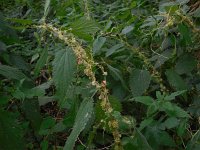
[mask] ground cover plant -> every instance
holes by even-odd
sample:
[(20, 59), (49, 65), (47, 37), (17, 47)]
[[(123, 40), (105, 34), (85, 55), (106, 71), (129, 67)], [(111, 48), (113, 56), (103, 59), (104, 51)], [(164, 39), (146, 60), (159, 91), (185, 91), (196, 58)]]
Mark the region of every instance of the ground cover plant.
[(0, 4), (0, 150), (26, 150), (30, 149), (53, 150), (107, 150), (194, 150), (200, 150), (200, 144), (200, 39), (200, 2), (196, 0), (73, 0), (2, 0)]

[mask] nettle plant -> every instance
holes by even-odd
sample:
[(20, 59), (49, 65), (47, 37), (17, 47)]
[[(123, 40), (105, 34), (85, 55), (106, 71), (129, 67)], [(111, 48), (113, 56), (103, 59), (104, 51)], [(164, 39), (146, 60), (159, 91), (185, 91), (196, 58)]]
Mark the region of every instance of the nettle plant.
[[(46, 0), (43, 9), (29, 1), (8, 1), (0, 5), (8, 7), (0, 7), (3, 13), (0, 18), (0, 149), (6, 150), (39, 149), (45, 150), (50, 149), (62, 149), (66, 150), (79, 149), (113, 149), (120, 150), (145, 149), (149, 150), (168, 149), (183, 149), (192, 150), (200, 148), (199, 139), (199, 117), (200, 113), (199, 102), (200, 83), (199, 66), (199, 37), (200, 29), (198, 28), (199, 14), (198, 2), (186, 0), (164, 1), (119, 0), (115, 1), (85, 0), (66, 1)], [(34, 3), (44, 4), (40, 1)], [(16, 11), (17, 7), (20, 12)]]

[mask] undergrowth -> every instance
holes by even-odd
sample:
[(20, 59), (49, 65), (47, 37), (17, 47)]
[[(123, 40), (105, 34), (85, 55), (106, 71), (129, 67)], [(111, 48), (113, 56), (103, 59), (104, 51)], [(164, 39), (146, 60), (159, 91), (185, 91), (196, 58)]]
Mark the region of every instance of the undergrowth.
[(199, 40), (200, 36), (199, 20), (200, 2), (193, 0), (160, 1), (156, 0), (118, 0), (114, 1), (96, 0), (69, 0), (65, 1), (51, 0), (42, 1), (36, 0), (5, 0), (0, 3), (0, 138), (0, 150), (12, 150), (35, 149), (47, 150), (56, 149), (73, 150), (92, 149), (139, 150), (173, 150), (177, 149), (196, 150), (200, 149), (200, 134), (199, 130), (200, 118), (199, 98), (200, 90), (200, 44)]

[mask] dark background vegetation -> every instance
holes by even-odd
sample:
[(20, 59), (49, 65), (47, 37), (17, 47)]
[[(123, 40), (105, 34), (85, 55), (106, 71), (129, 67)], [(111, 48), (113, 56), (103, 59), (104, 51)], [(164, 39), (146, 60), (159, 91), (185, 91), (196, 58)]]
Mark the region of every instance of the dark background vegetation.
[[(154, 150), (184, 150), (200, 150), (200, 133), (199, 129), (200, 119), (200, 10), (200, 1), (195, 0), (78, 0), (0, 0), (0, 150), (10, 150), (39, 149), (43, 150), (60, 149), (70, 150), (95, 149)], [(104, 88), (108, 90), (108, 99), (112, 110), (109, 114), (105, 111), (101, 94)], [(89, 73), (94, 74), (101, 88), (95, 87), (90, 77)], [(79, 45), (86, 54), (86, 57), (76, 54)], [(87, 66), (81, 63), (81, 61), (91, 62), (92, 67), (88, 74)], [(121, 135), (120, 141), (116, 143), (115, 128)], [(55, 31), (50, 30), (48, 26), (54, 26)], [(60, 38), (59, 31), (63, 34), (65, 39)], [(70, 38), (77, 40), (75, 44)]]

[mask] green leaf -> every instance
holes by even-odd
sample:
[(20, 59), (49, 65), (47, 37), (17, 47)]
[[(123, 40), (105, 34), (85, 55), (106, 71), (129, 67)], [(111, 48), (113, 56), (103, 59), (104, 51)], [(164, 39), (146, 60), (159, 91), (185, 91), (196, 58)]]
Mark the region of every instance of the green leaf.
[(148, 117), (152, 115), (157, 111), (158, 111), (159, 108), (158, 107), (156, 103), (153, 103), (148, 107), (147, 112), (147, 117)]
[(12, 114), (5, 111), (0, 110), (0, 149), (3, 150), (25, 150), (25, 145), (23, 137), (23, 133), (21, 127), (20, 128), (19, 124), (15, 118), (15, 117), (17, 117)]
[(27, 99), (23, 101), (22, 108), (24, 115), (25, 113), (26, 120), (27, 118), (30, 122), (33, 129), (37, 132), (39, 131), (42, 120), (42, 118), (40, 114), (40, 110), (38, 101), (36, 100), (38, 99)]
[(188, 90), (181, 90), (183, 91), (178, 91), (173, 93), (168, 96), (165, 97), (164, 100), (174, 100), (176, 96), (178, 96), (186, 92)]
[(52, 132), (57, 132), (55, 133), (60, 132), (61, 132), (66, 129), (66, 127), (64, 123), (62, 122), (64, 121), (61, 121), (56, 124), (55, 125), (52, 130)]
[(93, 20), (91, 19), (89, 20), (84, 17), (83, 17), (79, 19), (70, 24), (70, 28), (73, 30), (71, 32), (75, 35), (85, 40), (92, 40), (92, 36), (90, 36), (94, 34), (100, 29), (98, 24)]
[(42, 97), (38, 97), (39, 105), (42, 106), (50, 102), (56, 101), (55, 100), (53, 96), (48, 97), (50, 96), (40, 96)]
[[(179, 107), (175, 105), (173, 106), (174, 108), (174, 112), (173, 112), (175, 117), (188, 118), (190, 117), (188, 113), (186, 111)], [(169, 112), (168, 111), (168, 113), (169, 113)]]
[(39, 58), (39, 53), (37, 53), (33, 55), (30, 62), (32, 63), (33, 62)]
[(130, 26), (126, 26), (121, 32), (121, 34), (126, 34), (132, 31), (134, 28), (131, 24)]
[(124, 150), (153, 150), (147, 141), (144, 135), (136, 128), (135, 127), (135, 131), (136, 131), (134, 135), (134, 137), (128, 136), (130, 137), (123, 137), (122, 139), (122, 143)]
[(9, 59), (11, 64), (17, 68), (22, 70), (30, 72), (30, 68), (31, 68), (29, 64), (25, 62), (25, 61), (22, 56), (14, 54), (9, 54)]
[(106, 38), (104, 37), (96, 37), (98, 38), (94, 41), (93, 46), (93, 54), (98, 54), (100, 50), (106, 41)]
[(196, 17), (200, 17), (200, 7), (199, 7), (193, 12), (193, 16)]
[(167, 121), (166, 119), (164, 123), (161, 124), (166, 127), (168, 129), (174, 128), (174, 127), (178, 126), (180, 121), (176, 118), (175, 117), (171, 117), (167, 119)]
[(192, 98), (190, 99), (193, 99), (191, 104), (190, 105), (187, 110), (189, 111), (192, 116), (199, 117), (200, 115), (200, 99), (199, 101), (200, 97), (199, 96), (195, 96)]
[(178, 28), (181, 34), (181, 35), (186, 42), (186, 43), (191, 44), (192, 42), (190, 31), (189, 28), (184, 24), (182, 23), (178, 25)]
[(161, 92), (160, 91), (156, 91), (156, 98), (159, 100), (163, 100), (165, 96), (166, 95), (161, 94)]
[(181, 56), (177, 62), (175, 68), (176, 72), (179, 74), (185, 74), (189, 73), (197, 66), (197, 62), (194, 57), (188, 54), (184, 54), (186, 55)]
[(76, 140), (81, 132), (83, 131), (85, 127), (92, 115), (93, 111), (93, 99), (89, 99), (91, 98), (87, 99), (86, 99), (82, 102), (80, 107), (77, 113), (74, 126), (73, 125), (73, 129), (65, 144), (64, 149), (65, 150), (73, 150), (74, 145)]
[(158, 68), (164, 64), (168, 59), (169, 61), (169, 57), (170, 58), (172, 54), (172, 50), (168, 49), (166, 50), (159, 55), (156, 55), (150, 59), (152, 60), (156, 60), (154, 67), (154, 68)]
[(45, 94), (45, 90), (47, 89), (51, 86), (52, 82), (53, 81), (49, 81), (47, 82), (42, 84), (31, 89), (25, 89), (24, 93), (27, 98), (32, 98), (37, 96), (38, 97), (44, 96)]
[(200, 148), (200, 130), (198, 130), (193, 136), (189, 142), (188, 143), (186, 147), (186, 150), (199, 150)]
[(72, 103), (70, 109), (69, 107), (69, 112), (68, 113), (65, 117), (63, 121), (64, 125), (68, 128), (72, 128), (76, 117), (78, 107), (79, 103), (77, 99), (72, 99), (74, 100), (70, 103)]
[(52, 117), (48, 117), (44, 119), (43, 120), (40, 126), (39, 133), (41, 135), (47, 135), (52, 133), (52, 128), (55, 126), (56, 122)]
[(41, 69), (45, 64), (47, 60), (48, 54), (48, 49), (44, 49), (40, 57), (35, 66), (34, 72), (36, 76), (38, 75)]
[(185, 4), (186, 4), (191, 0), (176, 0), (176, 2), (182, 5)]
[(58, 90), (58, 94), (60, 98), (64, 98), (66, 94), (68, 88), (70, 84), (71, 83), (74, 76), (74, 74), (76, 70), (76, 60), (75, 56), (70, 48), (66, 48), (66, 50), (61, 50), (57, 52), (55, 58), (53, 62), (53, 80), (55, 83), (57, 90)]
[(169, 102), (166, 102), (166, 104), (165, 102), (163, 106), (162, 104), (162, 107), (167, 114), (171, 117), (175, 117), (186, 118), (190, 117), (186, 111), (185, 111), (181, 108), (177, 106), (176, 105)]
[(166, 132), (161, 130), (156, 126), (152, 126), (154, 127), (147, 127), (145, 131), (145, 136), (148, 142), (152, 148), (156, 150), (161, 149), (162, 149), (161, 146), (167, 146), (172, 147), (176, 146), (174, 141), (170, 135)]
[(146, 126), (150, 125), (153, 121), (153, 118), (149, 118), (144, 120), (140, 123), (139, 131), (143, 130)]
[(6, 44), (12, 44), (16, 42), (19, 42), (18, 36), (17, 35), (15, 31), (15, 30), (12, 29), (5, 21), (5, 19), (4, 19), (2, 14), (0, 14), (0, 37), (3, 43), (4, 42)]
[(140, 129), (139, 131), (136, 127), (135, 130), (136, 128), (136, 134), (138, 137), (139, 142), (138, 140), (139, 144), (139, 146), (143, 148), (142, 149), (144, 148), (145, 150), (149, 149), (147, 150), (153, 150), (151, 146), (149, 144), (146, 138), (140, 131)]
[(104, 28), (104, 32), (105, 32), (109, 29), (110, 29), (111, 26), (113, 22), (111, 20), (107, 20), (109, 21), (107, 22), (105, 27)]
[(51, 0), (46, 0), (45, 3), (44, 11), (44, 15), (43, 18), (45, 19), (47, 16), (48, 15), (50, 6)]
[(161, 6), (164, 6), (164, 8), (166, 11), (166, 12), (170, 14), (170, 15), (175, 13), (179, 8), (178, 4), (174, 2), (167, 2), (169, 3), (165, 3)]
[(2, 75), (7, 78), (10, 79), (22, 80), (23, 79), (28, 79), (19, 69), (5, 65), (0, 65), (0, 75)]
[(172, 87), (173, 87), (177, 90), (187, 90), (187, 86), (185, 82), (183, 80), (174, 70), (170, 69), (168, 69), (165, 74), (166, 74), (168, 81)]
[(108, 57), (114, 53), (119, 49), (123, 47), (125, 45), (121, 44), (117, 44), (111, 47), (111, 48), (106, 51), (106, 57)]
[(6, 47), (5, 43), (4, 43), (0, 41), (0, 53), (4, 51), (6, 51)]
[(14, 18), (9, 18), (6, 20), (8, 20), (15, 23), (19, 23), (23, 25), (29, 25), (33, 23), (33, 21), (28, 19), (24, 19)]
[(21, 85), (19, 85), (23, 87), (16, 89), (14, 93), (13, 94), (14, 97), (18, 99), (31, 98), (44, 96), (45, 94), (45, 90), (49, 88), (52, 83), (52, 81), (49, 81), (33, 88), (29, 89), (28, 87), (24, 87)]
[(177, 129), (177, 135), (181, 137), (187, 133), (188, 131), (188, 119), (183, 119), (185, 120), (181, 120), (179, 125)]
[(107, 64), (108, 68), (110, 72), (110, 73), (115, 80), (120, 80), (122, 84), (125, 89), (128, 89), (128, 87), (127, 87), (125, 82), (122, 76), (122, 75), (121, 71), (116, 68), (113, 67)]
[(147, 70), (143, 70), (135, 69), (137, 70), (133, 70), (130, 76), (129, 85), (131, 89), (132, 93), (134, 97), (142, 95), (148, 88), (151, 80), (151, 76), (149, 72)]
[(48, 145), (49, 145), (48, 141), (44, 140), (43, 140), (40, 145), (42, 150), (48, 150)]
[(147, 96), (139, 96), (141, 97), (136, 97), (133, 99), (137, 102), (138, 102), (142, 103), (146, 105), (152, 105), (150, 104), (154, 103), (154, 101), (151, 97)]
[(10, 96), (6, 95), (1, 95), (0, 93), (0, 106), (8, 104), (8, 103), (11, 98)]

